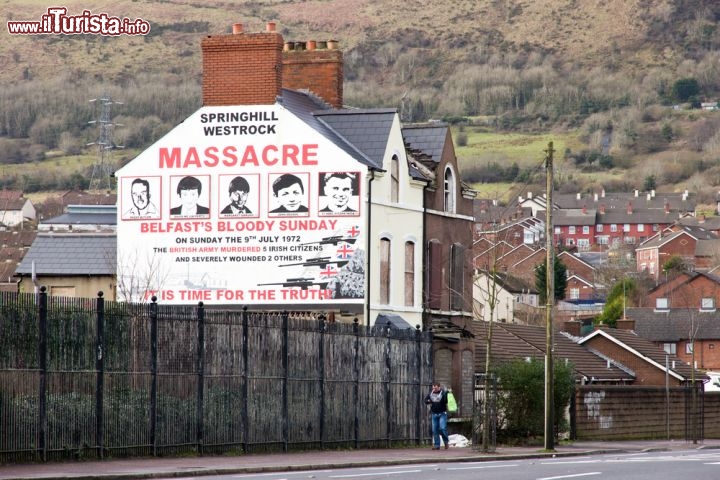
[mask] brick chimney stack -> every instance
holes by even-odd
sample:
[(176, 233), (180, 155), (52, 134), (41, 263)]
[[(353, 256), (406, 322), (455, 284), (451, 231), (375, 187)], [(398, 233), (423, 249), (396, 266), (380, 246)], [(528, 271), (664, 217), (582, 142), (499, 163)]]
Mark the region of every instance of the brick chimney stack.
[(203, 106), (233, 105), (274, 104), (282, 89), (308, 90), (321, 98), (332, 107), (339, 108), (343, 107), (343, 53), (337, 49), (337, 41), (317, 42), (313, 40), (305, 42), (289, 42), (285, 45), (282, 35), (277, 33), (275, 22), (269, 22), (264, 33), (244, 33), (243, 24), (233, 24), (233, 34), (207, 36), (202, 40), (203, 68)]
[[(317, 48), (317, 42), (311, 40), (307, 42), (297, 42), (295, 49), (287, 50), (282, 52), (282, 84), (284, 88), (299, 90), (308, 90), (317, 95), (334, 108), (343, 108), (343, 59), (342, 52), (336, 48), (336, 41), (320, 42), (327, 45), (327, 49)], [(306, 45), (309, 49), (303, 49)], [(298, 43), (302, 46), (297, 48)]]
[(202, 102), (204, 106), (274, 104), (281, 91), (282, 81), (282, 59), (283, 37), (274, 31), (274, 26), (263, 33), (243, 33), (242, 24), (234, 24), (233, 34), (207, 36), (201, 41), (203, 78), (202, 93)]

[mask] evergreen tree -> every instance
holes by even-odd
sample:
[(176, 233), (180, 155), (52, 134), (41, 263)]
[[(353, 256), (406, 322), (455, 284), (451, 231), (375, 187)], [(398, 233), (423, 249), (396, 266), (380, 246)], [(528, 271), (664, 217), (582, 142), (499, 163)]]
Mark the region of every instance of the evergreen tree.
[[(567, 270), (564, 264), (555, 256), (553, 256), (554, 280), (554, 300), (556, 301), (564, 298), (565, 296), (567, 285)], [(540, 304), (544, 305), (547, 299), (546, 295), (547, 289), (547, 285), (546, 281), (547, 271), (545, 261), (535, 268), (535, 285), (539, 292)]]

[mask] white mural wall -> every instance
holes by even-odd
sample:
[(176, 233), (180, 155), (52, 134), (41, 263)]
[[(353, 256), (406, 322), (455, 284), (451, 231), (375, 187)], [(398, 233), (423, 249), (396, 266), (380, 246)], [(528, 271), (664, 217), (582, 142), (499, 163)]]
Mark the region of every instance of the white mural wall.
[(147, 301), (154, 295), (163, 303), (184, 304), (238, 304), (363, 303), (365, 294), (365, 219), (364, 184), (366, 168), (280, 105), (203, 107), (116, 173), (118, 184), (118, 298), (128, 301)]

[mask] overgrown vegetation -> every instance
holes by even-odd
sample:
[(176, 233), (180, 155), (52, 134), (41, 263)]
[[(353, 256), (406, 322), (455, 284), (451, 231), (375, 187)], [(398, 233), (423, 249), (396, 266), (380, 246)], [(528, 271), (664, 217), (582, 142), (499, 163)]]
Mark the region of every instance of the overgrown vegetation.
[[(499, 380), (501, 393), (498, 398), (498, 410), (500, 414), (499, 436), (505, 437), (497, 439), (502, 443), (515, 442), (531, 443), (538, 438), (542, 438), (544, 431), (544, 407), (545, 403), (544, 374), (544, 361), (533, 358), (528, 360), (517, 359), (496, 367), (496, 374)], [(572, 365), (557, 361), (554, 365), (553, 377), (554, 409), (553, 415), (556, 433), (568, 432), (568, 426), (565, 411), (569, 405), (574, 389)]]

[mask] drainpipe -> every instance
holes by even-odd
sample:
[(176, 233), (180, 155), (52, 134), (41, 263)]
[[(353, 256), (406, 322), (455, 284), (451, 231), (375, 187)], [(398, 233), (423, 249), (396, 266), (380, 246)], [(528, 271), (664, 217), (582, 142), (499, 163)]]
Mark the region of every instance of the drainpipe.
[(366, 326), (370, 328), (370, 301), (371, 297), (370, 293), (371, 255), (371, 228), (372, 194), (372, 183), (375, 179), (374, 170), (370, 169), (370, 173), (371, 175), (368, 184), (367, 233), (366, 238), (366, 296), (365, 294), (366, 300)]
[(427, 244), (428, 246), (427, 235), (427, 203), (425, 200), (425, 194), (430, 186), (430, 181), (428, 180), (424, 188), (423, 203), (423, 228), (421, 253), (422, 257), (422, 264), (425, 268), (423, 269), (422, 282), (421, 303), (422, 301), (422, 330), (425, 331), (429, 330), (431, 325), (431, 316), (429, 313), (429, 292), (427, 292), (429, 271), (429, 265), (426, 260)]

